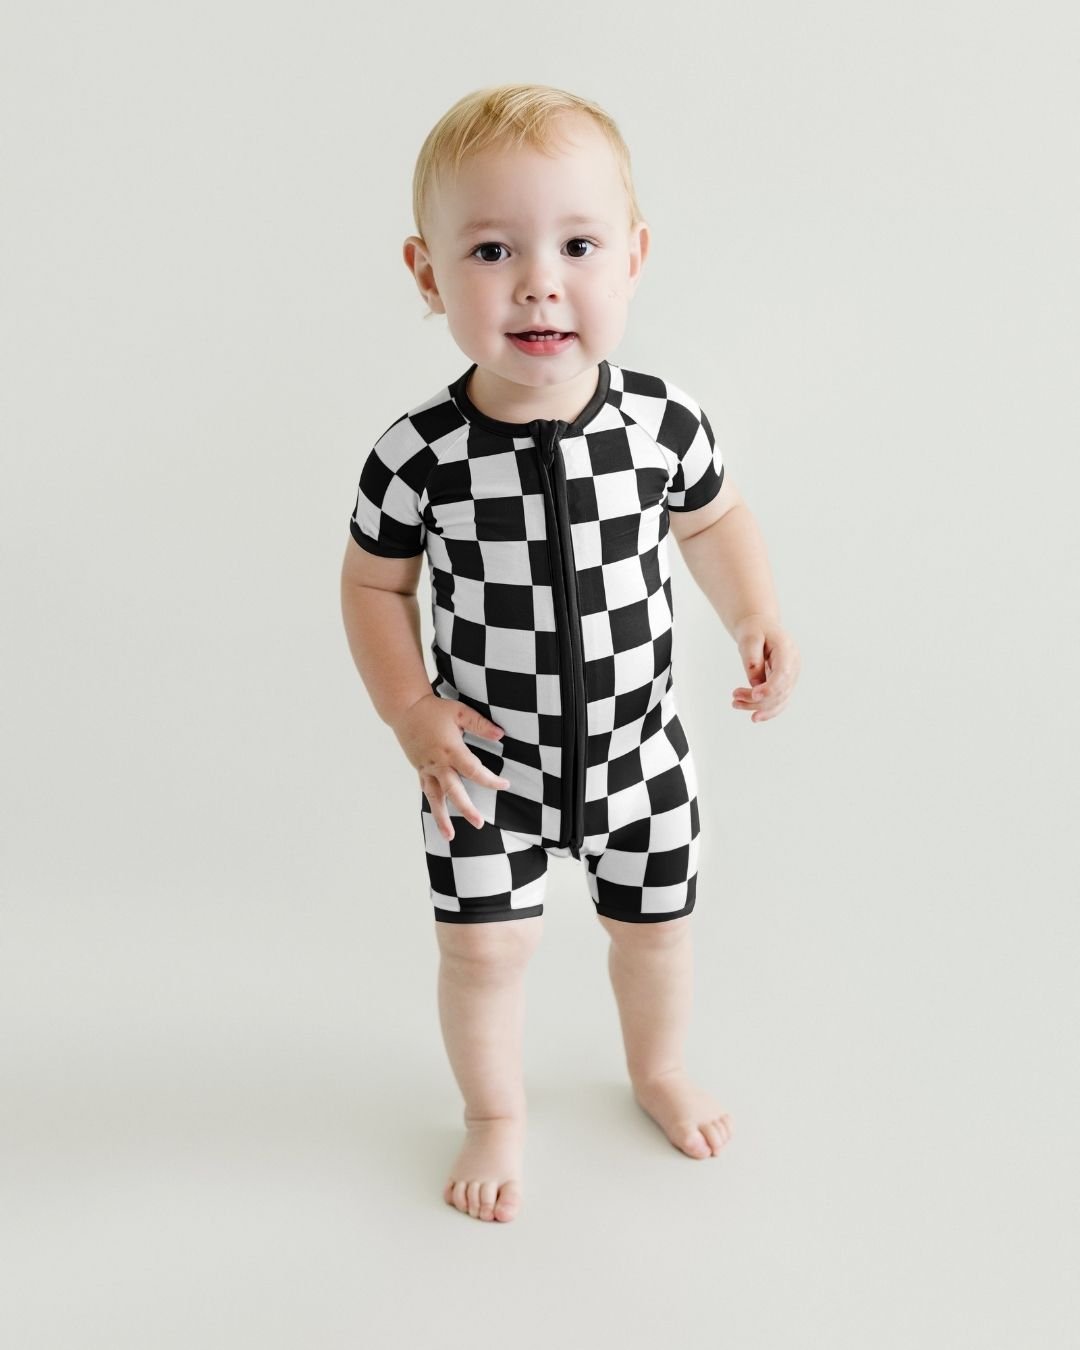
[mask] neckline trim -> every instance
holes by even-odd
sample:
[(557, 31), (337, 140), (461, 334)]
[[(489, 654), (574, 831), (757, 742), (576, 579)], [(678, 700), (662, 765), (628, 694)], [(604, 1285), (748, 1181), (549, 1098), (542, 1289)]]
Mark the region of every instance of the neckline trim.
[(586, 405), (570, 423), (563, 422), (559, 419), (534, 419), (528, 422), (515, 423), (492, 418), (477, 408), (466, 392), (466, 386), (471, 375), (478, 367), (475, 362), (449, 386), (449, 392), (462, 414), (469, 422), (494, 433), (507, 436), (522, 437), (532, 435), (538, 423), (558, 421), (570, 433), (580, 432), (596, 415), (607, 400), (610, 388), (610, 368), (607, 359), (602, 359), (598, 365), (599, 373), (596, 389)]

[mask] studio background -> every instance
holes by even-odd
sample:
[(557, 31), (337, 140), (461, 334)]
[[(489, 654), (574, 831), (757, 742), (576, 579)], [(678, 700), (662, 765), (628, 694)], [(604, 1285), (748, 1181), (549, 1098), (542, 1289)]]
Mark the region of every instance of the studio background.
[[(0, 30), (5, 209), (0, 213), (4, 821), (0, 1069), (4, 1341), (19, 1348), (465, 1346), (490, 1333), (519, 1346), (713, 1339), (734, 1349), (1066, 1346), (1076, 1319), (1077, 898), (1077, 17), (1064, 6), (782, 4), (403, 9), (226, 3), (8, 6)], [(416, 152), (436, 119), (468, 89), (516, 80), (555, 84), (599, 101), (621, 126), (652, 243), (616, 363), (669, 376), (707, 409), (731, 475), (760, 523), (803, 675), (789, 708), (761, 725), (729, 705), (744, 676), (737, 651), (671, 541), (678, 705), (698, 766), (703, 827), (689, 1068), (734, 1116), (735, 1137), (719, 1157), (698, 1163), (677, 1153), (630, 1099), (603, 934), (574, 860), (552, 860), (542, 945), (527, 974), (526, 1083), (531, 1107), (522, 1215), (509, 1226), (473, 1222), (440, 1201), (461, 1133), (461, 1101), (442, 1047), (435, 998), (437, 959), (413, 769), (372, 707), (346, 648), (337, 582), (363, 457), (391, 420), (469, 366), (440, 319), (430, 320), (402, 260)], [(426, 562), (419, 595), (426, 652), (432, 631)]]

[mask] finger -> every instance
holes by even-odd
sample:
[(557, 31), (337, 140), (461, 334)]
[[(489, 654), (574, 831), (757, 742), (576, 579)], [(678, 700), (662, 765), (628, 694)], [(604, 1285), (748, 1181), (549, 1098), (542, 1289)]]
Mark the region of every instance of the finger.
[(785, 634), (777, 636), (775, 647), (770, 654), (769, 669), (771, 679), (786, 688), (793, 680), (799, 665), (799, 654), (794, 640)]
[(492, 721), (472, 709), (466, 709), (461, 720), (461, 725), (477, 734), (489, 739), (499, 739), (505, 734), (504, 730)]
[(779, 699), (787, 699), (790, 695), (790, 689), (777, 689), (776, 685), (771, 684), (748, 691), (744, 694), (735, 694), (739, 701), (753, 708), (758, 708), (771, 706)]
[(446, 787), (448, 796), (458, 807), (463, 817), (470, 821), (476, 828), (481, 828), (484, 822), (483, 818), (468, 796), (462, 783), (455, 770), (451, 767), (447, 767), (440, 779)]
[(774, 694), (764, 699), (744, 698), (733, 698), (732, 707), (748, 710), (755, 712), (763, 712), (772, 715), (788, 702), (790, 694)]
[(779, 700), (765, 709), (759, 709), (754, 712), (751, 717), (751, 721), (760, 722), (770, 720), (778, 715), (787, 705), (788, 699), (784, 698)]
[(454, 830), (445, 803), (445, 790), (435, 775), (429, 773), (421, 775), (421, 785), (425, 795), (431, 807), (433, 816), (440, 833), (449, 840), (454, 838)]
[(453, 766), (459, 774), (464, 776), (483, 785), (496, 789), (509, 787), (510, 783), (508, 779), (500, 777), (487, 768), (477, 756), (466, 751), (455, 759)]

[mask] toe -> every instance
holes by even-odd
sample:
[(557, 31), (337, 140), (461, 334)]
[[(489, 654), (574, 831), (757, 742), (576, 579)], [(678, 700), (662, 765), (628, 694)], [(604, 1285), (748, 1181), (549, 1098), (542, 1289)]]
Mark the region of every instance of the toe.
[(498, 1188), (496, 1183), (492, 1181), (486, 1181), (481, 1184), (479, 1192), (479, 1218), (483, 1220), (493, 1220), (495, 1202)]
[(506, 1181), (500, 1187), (494, 1211), (494, 1218), (499, 1221), (507, 1221), (515, 1218), (520, 1202), (520, 1187), (516, 1181)]
[(701, 1130), (695, 1126), (682, 1132), (677, 1138), (678, 1147), (690, 1156), (697, 1158), (702, 1158), (711, 1155), (710, 1146), (703, 1136)]
[(721, 1150), (726, 1142), (726, 1138), (721, 1127), (713, 1120), (702, 1123), (700, 1129), (710, 1146), (711, 1153), (715, 1155)]
[(470, 1181), (467, 1186), (467, 1211), (470, 1216), (475, 1218), (479, 1217), (479, 1195), (481, 1182), (477, 1181)]
[(452, 1195), (452, 1202), (455, 1208), (464, 1213), (467, 1213), (466, 1182), (463, 1180), (457, 1180), (454, 1184)]

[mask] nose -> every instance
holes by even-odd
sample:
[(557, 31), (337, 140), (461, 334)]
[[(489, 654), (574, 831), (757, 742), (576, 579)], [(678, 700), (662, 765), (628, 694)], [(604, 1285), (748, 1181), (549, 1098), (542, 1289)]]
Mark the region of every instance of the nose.
[(557, 301), (561, 298), (562, 290), (555, 270), (547, 259), (538, 258), (531, 263), (526, 264), (515, 289), (517, 302), (527, 304), (534, 304), (540, 299)]

